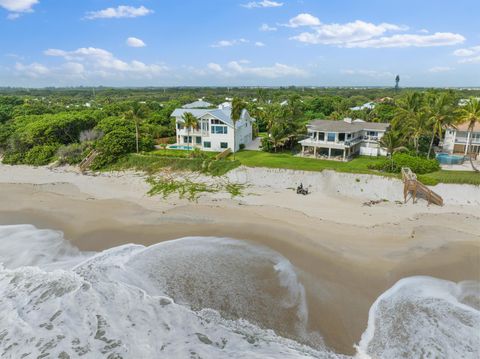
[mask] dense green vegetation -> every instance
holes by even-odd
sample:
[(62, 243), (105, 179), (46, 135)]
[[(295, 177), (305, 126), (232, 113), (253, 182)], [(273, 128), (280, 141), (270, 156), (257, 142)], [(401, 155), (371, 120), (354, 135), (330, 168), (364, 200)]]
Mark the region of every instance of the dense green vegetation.
[[(462, 121), (471, 125), (479, 121), (480, 105), (474, 99), (465, 106), (458, 106), (460, 99), (480, 96), (480, 90), (456, 90), (416, 89), (400, 90), (381, 88), (358, 89), (352, 88), (201, 88), (129, 89), (95, 88), (53, 89), (0, 89), (0, 154), (4, 163), (15, 164), (45, 165), (57, 160), (62, 164), (78, 164), (94, 149), (98, 154), (91, 167), (95, 170), (112, 169), (137, 169), (152, 173), (164, 169), (196, 171), (216, 175), (223, 174), (239, 165), (272, 167), (319, 171), (326, 169), (348, 172), (396, 175), (402, 166), (409, 166), (418, 173), (423, 173), (422, 180), (435, 182), (477, 183), (475, 173), (468, 174), (440, 171), (433, 157), (433, 149), (442, 137), (445, 127)], [(244, 105), (256, 119), (255, 130), (262, 138), (263, 152), (242, 151), (236, 155), (237, 159), (214, 160), (215, 154), (161, 149), (154, 149), (155, 143), (170, 143), (175, 133), (175, 124), (170, 115), (175, 108), (201, 97), (214, 104), (222, 103), (227, 98), (234, 98), (236, 115)], [(316, 118), (340, 120), (345, 117), (360, 118), (369, 121), (391, 123), (391, 131), (380, 143), (390, 155), (388, 159), (357, 158), (348, 163), (294, 157), (298, 151), (298, 141), (306, 135), (305, 123)], [(351, 110), (368, 102), (375, 102), (375, 107)]]

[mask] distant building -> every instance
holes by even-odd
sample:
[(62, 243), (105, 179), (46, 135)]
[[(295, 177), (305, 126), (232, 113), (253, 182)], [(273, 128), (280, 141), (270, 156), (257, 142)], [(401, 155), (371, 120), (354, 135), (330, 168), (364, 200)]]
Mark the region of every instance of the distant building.
[(376, 104), (375, 102), (370, 102), (363, 104), (363, 105), (350, 108), (350, 110), (355, 111), (367, 110), (371, 110), (375, 108)]
[[(223, 103), (216, 108), (212, 108), (213, 105), (204, 101), (199, 101), (185, 105), (181, 108), (175, 109), (171, 116), (176, 118), (176, 144), (182, 146), (192, 146), (205, 151), (223, 151), (229, 147), (233, 151), (238, 151), (241, 145), (247, 145), (252, 141), (253, 133), (253, 123), (255, 119), (251, 117), (246, 109), (242, 110), (241, 118), (236, 123), (236, 133), (235, 150), (234, 147), (234, 139), (233, 122), (231, 118), (231, 103), (227, 102)], [(192, 113), (198, 120), (198, 124), (196, 128), (188, 130), (184, 125), (183, 115), (187, 112)]]
[(444, 152), (451, 154), (455, 154), (466, 155), (470, 153), (474, 154), (476, 158), (480, 152), (480, 124), (476, 123), (473, 132), (471, 136), (471, 146), (469, 149), (470, 138), (470, 134), (468, 131), (468, 123), (464, 123), (454, 127), (450, 127), (446, 130), (442, 148)]
[(307, 156), (312, 155), (316, 158), (336, 159), (345, 161), (350, 159), (353, 155), (378, 156), (387, 156), (386, 151), (380, 147), (379, 141), (388, 130), (390, 125), (386, 123), (372, 123), (357, 119), (356, 121), (346, 117), (343, 121), (325, 120), (314, 120), (307, 125), (309, 137), (299, 142), (302, 146), (302, 156)]

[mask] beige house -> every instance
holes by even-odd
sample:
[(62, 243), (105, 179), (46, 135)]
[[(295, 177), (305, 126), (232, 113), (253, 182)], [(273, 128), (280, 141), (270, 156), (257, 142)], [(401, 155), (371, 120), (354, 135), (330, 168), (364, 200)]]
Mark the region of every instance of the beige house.
[(342, 121), (326, 120), (315, 120), (309, 123), (307, 127), (309, 137), (299, 142), (302, 146), (302, 156), (312, 156), (316, 158), (334, 159), (339, 160), (346, 161), (350, 159), (355, 155), (376, 156), (387, 156), (386, 151), (380, 147), (379, 141), (388, 130), (390, 125), (386, 123), (376, 123), (366, 122), (360, 119), (354, 120), (347, 118)]
[[(457, 154), (466, 156), (467, 154), (472, 153), (474, 156), (476, 158), (480, 152), (480, 124), (476, 123), (472, 134), (469, 133), (468, 128), (468, 123), (463, 123), (455, 127), (451, 127), (446, 130), (442, 148), (444, 152), (451, 154)], [(469, 146), (470, 141), (471, 141), (471, 145)]]

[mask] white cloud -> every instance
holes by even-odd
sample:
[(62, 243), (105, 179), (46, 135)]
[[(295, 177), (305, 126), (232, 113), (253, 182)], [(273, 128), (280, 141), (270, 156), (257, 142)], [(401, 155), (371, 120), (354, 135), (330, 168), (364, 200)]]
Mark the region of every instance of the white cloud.
[(272, 66), (260, 67), (247, 66), (246, 61), (233, 61), (228, 63), (227, 68), (235, 75), (251, 75), (259, 77), (272, 78), (277, 78), (289, 76), (302, 77), (307, 75), (306, 71), (303, 70), (296, 67), (290, 66), (283, 64), (277, 63)]
[(71, 67), (74, 62), (77, 69), (81, 69), (78, 65), (84, 66), (84, 71), (91, 75), (96, 73), (103, 77), (114, 76), (117, 74), (130, 74), (142, 77), (149, 77), (158, 75), (168, 70), (167, 66), (155, 64), (148, 64), (135, 60), (128, 62), (116, 58), (113, 54), (106, 50), (98, 48), (89, 47), (87, 48), (82, 48), (72, 51), (68, 51), (57, 49), (48, 49), (43, 53), (48, 56), (60, 57), (69, 62)]
[(458, 49), (453, 52), (454, 55), (461, 58), (458, 62), (467, 64), (472, 63), (480, 63), (480, 45), (468, 48)]
[(228, 40), (221, 40), (211, 45), (211, 47), (216, 48), (226, 47), (230, 47), (236, 45), (244, 43), (248, 43), (249, 41), (245, 39), (241, 38), (242, 39)]
[(435, 73), (448, 72), (453, 70), (455, 69), (447, 66), (435, 66), (429, 69), (428, 68), (428, 72)]
[(216, 63), (209, 63), (207, 66), (209, 70), (216, 72), (222, 72), (223, 70), (222, 66)]
[(144, 41), (138, 38), (133, 37), (130, 37), (126, 40), (126, 44), (131, 47), (139, 48), (141, 47), (145, 47), (146, 45)]
[(399, 31), (404, 28), (393, 24), (383, 23), (377, 25), (359, 20), (344, 24), (323, 24), (317, 27), (314, 27), (311, 32), (305, 32), (291, 38), (301, 42), (313, 44), (343, 45), (360, 41), (365, 41), (379, 36), (389, 31)]
[(20, 73), (24, 74), (29, 77), (36, 78), (50, 73), (50, 70), (45, 66), (41, 64), (35, 62), (27, 65), (25, 65), (21, 63), (16, 63), (15, 68), (16, 71)]
[(137, 7), (121, 5), (115, 8), (111, 7), (103, 10), (95, 11), (88, 12), (84, 18), (92, 20), (94, 19), (109, 18), (134, 18), (148, 15), (154, 12), (144, 6)]
[(263, 23), (259, 29), (260, 31), (267, 32), (277, 31), (277, 27), (269, 26), (268, 24), (264, 23), (264, 25)]
[(0, 7), (2, 7), (9, 11), (16, 13), (28, 12), (32, 12), (33, 10), (33, 6), (39, 2), (38, 0), (0, 0)]
[(7, 16), (7, 20), (15, 20), (19, 18), (23, 13), (33, 12), (33, 6), (39, 3), (39, 0), (0, 0), (0, 7), (1, 7), (11, 12)]
[(463, 43), (465, 39), (462, 35), (453, 33), (435, 33), (431, 35), (400, 34), (387, 37), (383, 37), (364, 41), (347, 43), (345, 47), (355, 48), (353, 47), (362, 48), (390, 48), (397, 47), (395, 48), (410, 47), (424, 47), (447, 46)]
[(259, 42), (255, 42), (255, 46), (258, 47), (263, 47), (266, 45), (262, 42), (258, 41)]
[(375, 24), (359, 20), (343, 24), (323, 24), (315, 17), (310, 18), (311, 15), (299, 18), (300, 15), (290, 20), (286, 26), (293, 27), (308, 26), (312, 29), (290, 38), (303, 43), (312, 44), (334, 45), (339, 47), (356, 48), (377, 48), (400, 47), (420, 47), (443, 46), (453, 45), (461, 43), (466, 40), (462, 35), (448, 32), (439, 32), (432, 34), (399, 34), (389, 35), (390, 32), (404, 32), (408, 30), (406, 26), (387, 23)]
[(278, 2), (269, 0), (263, 0), (261, 1), (254, 1), (244, 4), (241, 5), (241, 6), (249, 9), (258, 8), (266, 8), (279, 7), (283, 6), (283, 3)]
[(356, 70), (350, 69), (345, 69), (347, 70), (342, 70), (341, 73), (345, 75), (357, 75), (369, 77), (378, 79), (385, 78), (394, 78), (395, 75), (391, 72), (387, 71), (380, 71), (374, 70), (360, 69)]
[(289, 20), (288, 24), (283, 25), (285, 26), (293, 28), (294, 28), (306, 26), (318, 26), (321, 24), (320, 20), (316, 17), (310, 14), (306, 13), (302, 13)]

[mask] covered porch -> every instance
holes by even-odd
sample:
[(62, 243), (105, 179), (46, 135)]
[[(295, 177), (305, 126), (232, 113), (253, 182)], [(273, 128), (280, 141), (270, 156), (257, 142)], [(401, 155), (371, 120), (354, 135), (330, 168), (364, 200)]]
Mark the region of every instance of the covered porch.
[(360, 144), (356, 144), (351, 146), (347, 146), (343, 144), (327, 143), (321, 143), (317, 141), (309, 141), (308, 139), (300, 142), (302, 146), (301, 157), (308, 157), (324, 159), (329, 160), (334, 160), (346, 162), (351, 160), (355, 154), (359, 152), (360, 148)]

